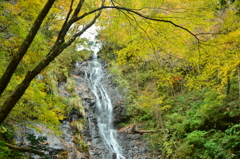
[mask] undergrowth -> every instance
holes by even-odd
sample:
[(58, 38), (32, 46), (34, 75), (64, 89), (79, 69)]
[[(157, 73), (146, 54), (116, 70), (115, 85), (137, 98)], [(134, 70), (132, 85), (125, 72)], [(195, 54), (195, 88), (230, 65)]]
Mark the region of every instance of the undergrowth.
[[(147, 135), (151, 144), (153, 150), (160, 151), (165, 158), (182, 159), (192, 158), (197, 159), (197, 158), (208, 159), (235, 159), (240, 158), (240, 127), (239, 120), (240, 110), (236, 106), (240, 104), (240, 101), (237, 99), (229, 101), (228, 96), (219, 94), (217, 91), (211, 90), (202, 90), (197, 92), (193, 92), (186, 94), (180, 94), (176, 97), (172, 98), (169, 104), (173, 107), (168, 111), (164, 112), (163, 117), (164, 123), (160, 132), (153, 134)], [(154, 119), (149, 118), (153, 123), (155, 123)], [(145, 123), (149, 123), (149, 121), (145, 121)]]

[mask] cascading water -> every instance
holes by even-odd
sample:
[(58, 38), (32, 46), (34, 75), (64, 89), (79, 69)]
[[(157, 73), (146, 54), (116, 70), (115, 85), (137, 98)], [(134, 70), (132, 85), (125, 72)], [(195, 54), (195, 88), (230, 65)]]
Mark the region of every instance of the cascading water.
[[(122, 154), (122, 149), (118, 143), (116, 138), (117, 136), (117, 131), (113, 129), (113, 121), (112, 117), (113, 115), (113, 111), (112, 102), (110, 98), (106, 88), (102, 80), (104, 78), (104, 74), (103, 69), (101, 64), (98, 60), (97, 57), (97, 53), (93, 53), (92, 60), (89, 64), (87, 70), (85, 70), (85, 78), (88, 82), (89, 87), (96, 99), (95, 105), (96, 107), (95, 113), (97, 120), (98, 132), (105, 149), (105, 152), (108, 151), (108, 153), (103, 153), (103, 157), (107, 159), (108, 158), (125, 159), (125, 158)], [(90, 125), (92, 122), (90, 119), (88, 121)]]

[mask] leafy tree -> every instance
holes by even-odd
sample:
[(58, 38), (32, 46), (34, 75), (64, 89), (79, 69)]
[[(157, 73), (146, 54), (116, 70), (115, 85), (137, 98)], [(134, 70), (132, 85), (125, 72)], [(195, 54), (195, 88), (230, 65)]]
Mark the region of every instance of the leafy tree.
[[(78, 2), (72, 0), (69, 5), (69, 9), (66, 17), (61, 28), (58, 33), (55, 42), (47, 55), (38, 64), (35, 68), (29, 70), (23, 80), (12, 92), (10, 96), (3, 104), (0, 110), (0, 124), (4, 121), (8, 115), (22, 96), (29, 85), (36, 75), (37, 75), (66, 48), (74, 42), (76, 38), (83, 34), (86, 30), (92, 26), (101, 15), (101, 10), (108, 9), (116, 9), (124, 14), (133, 14), (139, 17), (150, 20), (168, 23), (186, 31), (191, 34), (195, 36), (192, 32), (187, 29), (168, 20), (160, 19), (149, 16), (144, 14), (145, 12), (138, 11), (119, 5), (113, 1), (86, 1), (82, 0)], [(18, 50), (19, 50), (13, 57), (7, 69), (3, 75), (1, 79), (1, 92), (4, 91), (19, 63), (25, 54), (27, 57), (26, 52), (29, 47), (41, 24), (48, 11), (49, 11), (54, 2), (55, 1), (48, 1), (36, 20), (29, 34)], [(74, 24), (78, 24), (83, 26), (82, 28), (72, 35), (68, 34)]]
[[(116, 14), (116, 12), (110, 12), (108, 17), (102, 22), (109, 24), (101, 30), (98, 38), (103, 41), (103, 49), (101, 55), (111, 62), (112, 71), (117, 77), (119, 82), (128, 89), (127, 96), (129, 100), (127, 101), (129, 112), (132, 116), (132, 121), (136, 122), (146, 128), (162, 129), (157, 133), (148, 135), (149, 139), (156, 151), (161, 150), (166, 158), (215, 158), (239, 158), (239, 152), (236, 147), (238, 147), (239, 143), (235, 136), (228, 133), (232, 129), (236, 130), (235, 135), (240, 132), (236, 129), (239, 119), (238, 114), (240, 81), (239, 70), (239, 1), (189, 1), (182, 0), (178, 1), (165, 1), (151, 12), (146, 12), (155, 17), (161, 17), (168, 18), (180, 25), (194, 31), (198, 39), (195, 39), (182, 30), (172, 27), (165, 23), (162, 25), (153, 21), (149, 21), (127, 14)], [(125, 1), (130, 5), (141, 6), (143, 11), (146, 7), (144, 2), (139, 1), (136, 3)], [(122, 31), (115, 33), (111, 28), (117, 28)], [(224, 146), (226, 142), (230, 142), (228, 146)], [(122, 5), (126, 4), (123, 2), (118, 2)], [(153, 1), (150, 5), (154, 5)]]

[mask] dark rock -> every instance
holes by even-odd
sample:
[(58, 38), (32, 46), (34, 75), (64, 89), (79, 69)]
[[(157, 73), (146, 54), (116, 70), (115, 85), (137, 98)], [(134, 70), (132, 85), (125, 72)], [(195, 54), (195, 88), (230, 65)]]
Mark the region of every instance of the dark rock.
[(81, 118), (83, 118), (82, 114), (79, 114), (78, 110), (74, 108), (73, 108), (68, 115), (67, 121), (68, 120), (69, 120), (71, 124), (72, 121), (76, 121), (80, 119)]
[(116, 159), (117, 155), (116, 157), (116, 153), (115, 152), (112, 156), (112, 159)]
[[(92, 60), (93, 59), (93, 55), (90, 55), (88, 58), (88, 60)], [(100, 58), (100, 55), (97, 55), (97, 58)]]

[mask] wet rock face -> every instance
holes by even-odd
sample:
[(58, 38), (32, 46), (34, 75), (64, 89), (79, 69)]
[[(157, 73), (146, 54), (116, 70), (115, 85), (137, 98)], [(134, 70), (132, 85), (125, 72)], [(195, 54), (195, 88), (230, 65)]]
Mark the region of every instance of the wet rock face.
[[(118, 157), (115, 153), (111, 153), (105, 146), (99, 133), (98, 120), (96, 116), (97, 110), (98, 112), (95, 96), (91, 90), (85, 77), (91, 75), (85, 72), (90, 64), (91, 60), (87, 60), (77, 64), (77, 66), (70, 75), (71, 78), (75, 80), (76, 86), (76, 93), (81, 97), (86, 116), (84, 117), (74, 108), (68, 115), (66, 119), (62, 121), (60, 128), (63, 132), (63, 135), (61, 136), (54, 135), (46, 126), (40, 125), (38, 126), (44, 131), (40, 132), (36, 132), (36, 130), (32, 129), (23, 130), (23, 132), (31, 134), (35, 134), (37, 136), (47, 136), (47, 141), (49, 144), (48, 152), (46, 152), (50, 158), (83, 159), (113, 159)], [(130, 126), (118, 130), (117, 140), (119, 144), (122, 149), (122, 155), (127, 159), (150, 159), (151, 157), (146, 141), (143, 141), (141, 135), (132, 133)], [(104, 69), (102, 73), (103, 73), (105, 78), (101, 79), (111, 99), (113, 112), (112, 116), (113, 120), (113, 126), (117, 129), (116, 125), (127, 120), (126, 111), (124, 105), (123, 97), (120, 94), (117, 89), (117, 84), (111, 82), (111, 76), (108, 71), (106, 62), (100, 61), (101, 64)], [(81, 133), (84, 137), (85, 142), (89, 148), (89, 153), (83, 153), (79, 151), (74, 142), (74, 138), (75, 132), (70, 125), (70, 122), (77, 121), (86, 117), (86, 123)], [(70, 93), (66, 90), (66, 81), (61, 81), (58, 85), (60, 94), (68, 99), (70, 97)], [(61, 153), (66, 155), (64, 157), (61, 156)], [(22, 139), (18, 139), (20, 143)], [(37, 155), (33, 157), (38, 158)]]
[[(102, 82), (107, 86), (107, 90), (109, 95), (111, 96), (113, 108), (113, 120), (114, 124), (117, 124), (127, 119), (126, 112), (126, 110), (124, 106), (123, 98), (119, 93), (116, 88), (117, 84), (111, 82), (111, 75), (108, 71), (107, 68), (107, 64), (105, 61), (101, 60), (100, 63), (101, 63), (103, 68), (105, 68), (104, 71), (105, 78), (104, 78)], [(77, 89), (78, 94), (80, 95), (82, 99), (83, 105), (85, 107), (85, 111), (89, 111), (88, 108), (89, 107), (84, 105), (86, 104), (86, 105), (90, 104), (91, 106), (90, 108), (94, 110), (92, 111), (95, 111), (94, 106), (94, 96), (91, 92), (91, 90), (90, 90), (86, 80), (84, 78), (86, 72), (85, 71), (85, 70), (89, 65), (90, 60), (86, 60), (78, 64), (80, 67), (74, 69), (71, 76), (75, 79), (76, 83)]]
[[(84, 61), (80, 63), (79, 63), (77, 67), (74, 69), (72, 77), (75, 79), (77, 88), (81, 88), (77, 91), (80, 96), (81, 96), (82, 100), (82, 104), (84, 107), (85, 112), (87, 117), (87, 124), (86, 124), (82, 133), (88, 146), (89, 146), (89, 153), (91, 157), (92, 158), (96, 159), (113, 158), (117, 154), (112, 154), (106, 147), (99, 132), (100, 130), (98, 126), (98, 121), (97, 116), (99, 110), (97, 107), (96, 101), (94, 93), (90, 90), (90, 86), (88, 85), (90, 81), (84, 78), (92, 76), (88, 71), (90, 65), (91, 66), (92, 65), (91, 61)], [(121, 116), (123, 116), (125, 110), (123, 104), (118, 104), (116, 103), (121, 103), (122, 98), (117, 91), (117, 90), (111, 87), (110, 75), (107, 71), (107, 69), (105, 69), (102, 73), (104, 78), (102, 80), (101, 78), (101, 83), (108, 88), (104, 90), (106, 90), (111, 99), (117, 99), (112, 103), (113, 107), (113, 110), (120, 110), (115, 112), (117, 112), (123, 113), (122, 114), (122, 115), (115, 113), (114, 112), (114, 116), (118, 117), (116, 119), (120, 121)], [(101, 62), (102, 66), (106, 68), (106, 63), (102, 61)], [(115, 117), (112, 118), (114, 119), (116, 118)]]
[[(84, 137), (85, 141), (89, 147), (89, 153), (92, 159), (111, 159), (116, 158), (116, 154), (110, 154), (105, 148), (103, 144), (102, 140), (99, 134), (99, 129), (97, 125), (97, 119), (95, 114), (97, 110), (96, 107), (96, 101), (94, 96), (87, 84), (86, 80), (84, 78), (86, 74), (85, 70), (91, 61), (84, 61), (78, 64), (78, 66), (74, 69), (72, 77), (76, 80), (76, 84), (77, 88), (82, 88), (77, 91), (82, 98), (82, 104), (84, 107), (87, 117), (87, 122), (82, 133)], [(147, 142), (142, 140), (142, 134), (135, 134), (131, 132), (131, 127), (126, 127), (118, 130), (118, 135), (117, 139), (119, 143), (122, 148), (122, 152), (123, 156), (127, 159), (150, 159), (151, 157), (150, 151), (148, 151), (148, 147)], [(128, 118), (126, 115), (126, 110), (124, 106), (123, 98), (117, 90), (117, 84), (112, 83), (111, 76), (108, 71), (106, 62), (101, 61), (102, 67), (105, 68), (103, 73), (105, 77), (102, 82), (106, 85), (108, 93), (111, 99), (113, 108), (113, 125), (126, 121)]]

